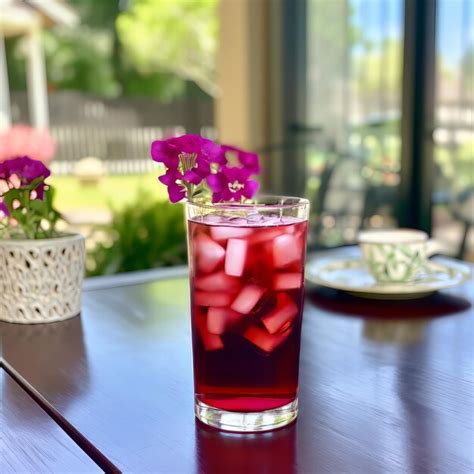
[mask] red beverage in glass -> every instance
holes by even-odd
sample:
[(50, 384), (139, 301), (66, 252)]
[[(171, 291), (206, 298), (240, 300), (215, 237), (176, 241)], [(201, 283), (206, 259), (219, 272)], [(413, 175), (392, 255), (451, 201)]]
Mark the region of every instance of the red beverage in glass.
[(196, 403), (213, 409), (242, 414), (274, 410), (296, 402), (298, 386), (298, 373), (304, 289), (304, 266), (307, 225), (306, 219), (298, 217), (262, 217), (257, 224), (241, 218), (226, 219), (213, 215), (206, 218), (189, 219), (188, 224), (191, 289), (193, 353)]

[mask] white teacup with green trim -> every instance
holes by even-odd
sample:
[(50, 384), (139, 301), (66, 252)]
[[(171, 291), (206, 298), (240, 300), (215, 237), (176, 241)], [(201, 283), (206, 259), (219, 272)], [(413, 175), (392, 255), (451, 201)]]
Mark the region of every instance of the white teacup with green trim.
[(413, 281), (428, 273), (428, 257), (438, 251), (439, 247), (434, 241), (430, 241), (428, 236), (425, 232), (413, 229), (395, 229), (391, 230), (371, 230), (359, 232), (358, 241), (362, 256), (370, 272), (378, 282), (389, 283), (401, 283)]

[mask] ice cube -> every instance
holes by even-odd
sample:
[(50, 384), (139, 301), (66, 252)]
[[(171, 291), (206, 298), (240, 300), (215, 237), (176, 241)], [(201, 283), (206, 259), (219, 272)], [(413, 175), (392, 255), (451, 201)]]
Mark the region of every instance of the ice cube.
[(225, 221), (223, 217), (215, 214), (208, 214), (203, 217), (203, 221), (206, 223), (211, 224), (218, 224), (223, 222), (224, 221)]
[(231, 309), (239, 313), (246, 314), (250, 313), (257, 304), (265, 292), (264, 289), (256, 285), (246, 285), (240, 292), (231, 305)]
[(208, 275), (200, 277), (196, 277), (193, 282), (195, 288), (211, 292), (216, 291), (226, 291), (233, 292), (237, 291), (240, 285), (240, 279), (227, 275), (224, 271), (220, 271), (215, 273)]
[(208, 351), (219, 350), (224, 348), (224, 345), (222, 340), (220, 336), (218, 335), (213, 334), (209, 333), (204, 333), (200, 336), (202, 337), (203, 344), (206, 350)]
[(226, 252), (225, 263), (225, 274), (233, 276), (241, 276), (243, 273), (245, 265), (248, 244), (246, 240), (240, 239), (232, 239), (234, 238), (228, 240)]
[(206, 273), (212, 272), (224, 258), (225, 254), (225, 249), (221, 245), (214, 241), (206, 234), (199, 234), (195, 239), (197, 258), (197, 265), (199, 270)]
[(214, 240), (219, 240), (223, 241), (232, 238), (239, 238), (248, 236), (252, 233), (251, 229), (247, 227), (229, 226), (211, 226), (211, 235)]
[(242, 319), (243, 315), (240, 314), (228, 308), (216, 307), (210, 307), (208, 311), (207, 318), (207, 329), (210, 333), (217, 334), (221, 334), (233, 326), (237, 323)]
[(196, 325), (204, 347), (206, 351), (220, 350), (225, 347), (220, 336), (209, 332), (206, 327), (205, 316), (202, 314), (198, 314), (196, 317)]
[(275, 290), (284, 290), (297, 289), (302, 286), (302, 273), (294, 272), (290, 273), (279, 273), (274, 275), (273, 280), (273, 286)]
[(257, 212), (252, 212), (248, 214), (247, 218), (247, 222), (250, 224), (256, 224), (261, 223), (265, 221), (265, 216)]
[(244, 332), (242, 336), (258, 347), (264, 351), (268, 353), (272, 352), (274, 350), (279, 346), (287, 339), (291, 332), (291, 327), (279, 334), (270, 334), (266, 331), (256, 326), (249, 326)]
[(273, 242), (273, 258), (275, 266), (281, 268), (289, 265), (292, 263), (297, 261), (302, 258), (302, 240), (293, 234), (282, 234), (275, 238)]
[(234, 298), (234, 294), (224, 293), (207, 292), (201, 291), (197, 291), (194, 293), (194, 297), (193, 301), (195, 305), (201, 306), (205, 306), (224, 307), (229, 306)]
[(261, 318), (261, 320), (267, 330), (272, 334), (276, 333), (282, 329), (286, 325), (295, 318), (299, 311), (298, 306), (294, 302), (287, 294), (284, 293), (277, 296), (277, 307), (269, 313)]
[(260, 228), (254, 232), (250, 239), (250, 244), (256, 244), (272, 240), (278, 236), (283, 232), (277, 228)]

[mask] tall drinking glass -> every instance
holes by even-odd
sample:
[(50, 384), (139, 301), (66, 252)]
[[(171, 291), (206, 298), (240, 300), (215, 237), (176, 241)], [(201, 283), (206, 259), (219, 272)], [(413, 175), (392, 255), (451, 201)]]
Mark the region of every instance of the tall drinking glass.
[(304, 268), (309, 202), (304, 199), (288, 197), (262, 197), (249, 204), (208, 204), (186, 203), (188, 234), (196, 417), (203, 422), (217, 428), (230, 431), (266, 431), (286, 425), (296, 418), (298, 407), (298, 374), (304, 290)]

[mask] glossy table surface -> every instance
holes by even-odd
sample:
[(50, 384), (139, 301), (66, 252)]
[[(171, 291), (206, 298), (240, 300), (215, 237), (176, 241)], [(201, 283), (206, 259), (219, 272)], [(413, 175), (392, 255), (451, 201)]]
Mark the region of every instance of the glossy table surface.
[[(412, 472), (471, 473), (474, 469), (474, 429), (473, 378), (474, 358), (473, 282), (419, 300), (407, 301), (381, 301), (361, 299), (328, 289), (308, 287), (304, 317), (300, 374), (300, 414), (296, 423), (280, 430), (262, 434), (232, 434), (215, 431), (195, 421), (193, 414), (193, 394), (188, 289), (187, 278), (171, 272), (162, 279), (126, 277), (90, 283), (84, 294), (82, 315), (65, 322), (46, 325), (1, 324), (4, 366), (12, 375), (82, 449), (106, 471), (177, 473), (353, 473)], [(28, 468), (27, 450), (17, 449), (17, 462)], [(81, 471), (79, 462), (69, 456), (70, 471)], [(341, 251), (353, 254), (354, 248)], [(25, 424), (27, 432), (35, 428)]]
[(0, 439), (0, 472), (66, 472), (72, 467), (80, 472), (95, 473), (101, 472), (100, 468), (77, 445), (31, 398), (9, 374), (0, 368), (0, 392), (2, 401), (0, 405), (0, 428), (2, 435)]

